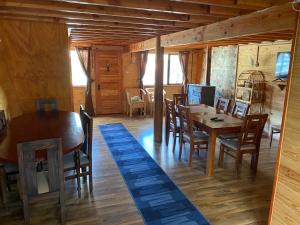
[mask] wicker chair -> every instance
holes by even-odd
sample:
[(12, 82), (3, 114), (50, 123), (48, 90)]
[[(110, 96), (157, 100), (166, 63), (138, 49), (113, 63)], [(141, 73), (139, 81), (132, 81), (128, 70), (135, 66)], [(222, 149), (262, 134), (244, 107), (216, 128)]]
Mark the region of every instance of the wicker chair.
[[(153, 115), (154, 109), (154, 88), (145, 88), (145, 89), (147, 96), (147, 100), (149, 104), (149, 107), (150, 115)], [(163, 99), (165, 99), (165, 98), (166, 93), (164, 89), (163, 91)]]
[(129, 88), (125, 90), (127, 102), (126, 113), (132, 117), (132, 114), (135, 109), (140, 109), (142, 112), (143, 110), (144, 117), (146, 114), (146, 98), (145, 100), (146, 93), (143, 89), (135, 88)]

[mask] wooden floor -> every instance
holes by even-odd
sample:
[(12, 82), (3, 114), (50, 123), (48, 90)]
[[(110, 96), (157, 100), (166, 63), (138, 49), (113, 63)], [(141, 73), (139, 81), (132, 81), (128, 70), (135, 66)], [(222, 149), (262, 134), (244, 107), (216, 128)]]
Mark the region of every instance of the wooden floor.
[[(274, 141), (272, 149), (268, 147), (269, 139), (263, 139), (257, 176), (253, 176), (250, 171), (248, 157), (243, 163), (241, 179), (235, 178), (233, 160), (226, 156), (224, 160), (224, 168), (216, 168), (215, 177), (205, 177), (206, 152), (201, 152), (199, 156), (195, 153), (192, 169), (187, 166), (187, 161), (188, 146), (186, 146), (186, 153), (181, 161), (178, 160), (178, 147), (173, 155), (172, 150), (172, 138), (169, 146), (153, 144), (153, 119), (138, 117), (134, 119), (125, 118), (121, 116), (113, 117), (94, 118), (93, 162), (94, 178), (94, 191), (93, 196), (89, 195), (85, 183), (83, 187), (83, 195), (81, 199), (77, 199), (76, 186), (74, 182), (69, 180), (66, 184), (67, 224), (84, 224), (131, 225), (143, 224), (143, 221), (135, 205), (103, 139), (96, 125), (106, 123), (122, 122), (170, 177), (213, 225), (263, 225), (267, 224), (268, 211), (272, 189), (274, 168), (278, 142)], [(31, 224), (57, 224), (59, 211), (55, 202), (47, 202), (32, 206)], [(0, 209), (0, 224), (22, 224), (22, 205), (16, 194), (11, 191), (9, 210)]]

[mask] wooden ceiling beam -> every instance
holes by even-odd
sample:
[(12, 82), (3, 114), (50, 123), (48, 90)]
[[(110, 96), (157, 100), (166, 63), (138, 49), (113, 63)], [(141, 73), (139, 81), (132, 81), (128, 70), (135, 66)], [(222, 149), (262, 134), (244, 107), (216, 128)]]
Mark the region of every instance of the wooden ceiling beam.
[(67, 19), (61, 18), (50, 17), (30, 16), (26, 16), (15, 14), (11, 14), (1, 13), (1, 9), (0, 12), (0, 18), (4, 19), (21, 20), (33, 21), (48, 22), (62, 23), (67, 24), (68, 28), (73, 29), (71, 28), (82, 29), (119, 29), (134, 30), (142, 32), (156, 32), (160, 33), (160, 31), (165, 31), (163, 32), (169, 33), (178, 31), (182, 30), (182, 28), (174, 27), (157, 26), (147, 25), (133, 24), (125, 23), (111, 22), (107, 22), (105, 21), (101, 22), (86, 20)]
[[(82, 3), (89, 4), (94, 4), (98, 6), (103, 6), (120, 8), (125, 9), (134, 9), (150, 11), (155, 11), (175, 13), (194, 15), (206, 15), (210, 14), (210, 6), (212, 5), (205, 2), (202, 4), (197, 3), (180, 1), (158, 0), (120, 0), (116, 1), (106, 0), (59, 0), (62, 2)], [(230, 0), (225, 2), (231, 4), (225, 4), (227, 6), (235, 6), (234, 1)], [(248, 10), (250, 9), (245, 6), (239, 9), (241, 10), (245, 9)], [(222, 4), (217, 4), (218, 7), (225, 6)], [(251, 7), (250, 10), (256, 10), (257, 8)], [(210, 16), (214, 16), (212, 12)], [(247, 11), (243, 12), (246, 13)]]
[[(231, 39), (244, 37), (274, 32), (290, 30), (294, 31), (296, 24), (297, 12), (294, 11), (291, 3), (289, 3), (284, 5), (271, 7), (271, 8), (255, 12), (248, 15), (245, 15), (216, 23), (200, 27), (170, 34), (161, 36), (161, 45), (166, 48), (182, 46), (182, 47), (197, 44), (206, 44), (213, 41), (227, 41)], [(155, 48), (155, 43), (152, 38), (145, 41), (132, 44), (128, 47), (129, 51), (142, 51)]]
[(121, 35), (128, 37), (135, 36), (147, 38), (151, 38), (155, 36), (155, 34), (147, 34), (139, 33), (122, 32), (107, 31), (95, 32), (77, 32), (71, 31), (71, 36), (91, 36), (96, 35), (94, 36), (101, 35), (112, 35), (116, 34)]
[(101, 29), (96, 29), (84, 28), (80, 29), (76, 28), (71, 28), (71, 32), (74, 33), (95, 33), (108, 32), (123, 33), (140, 34), (157, 35), (163, 33), (163, 32), (144, 31), (137, 30), (123, 29), (116, 29), (108, 27)]
[(271, 7), (277, 4), (282, 4), (290, 2), (290, 0), (170, 0), (173, 1), (185, 3), (202, 4), (206, 4), (212, 6), (219, 6), (228, 8), (247, 9), (254, 10), (258, 10)]
[(92, 35), (107, 34), (111, 34), (126, 35), (124, 36), (129, 35), (136, 35), (141, 36), (147, 38), (147, 37), (150, 38), (154, 36), (158, 36), (157, 35), (152, 33), (152, 34), (137, 33), (127, 32), (119, 31), (121, 32), (109, 31), (103, 31), (99, 32), (98, 30), (98, 32), (92, 31), (94, 32), (85, 31), (77, 32), (71, 31), (70, 35)]
[(151, 11), (156, 11), (176, 13), (189, 14), (204, 14), (208, 13), (208, 6), (206, 5), (202, 5), (190, 3), (186, 3), (157, 0), (120, 0), (116, 1), (104, 0), (60, 0), (63, 2), (67, 2), (65, 1), (76, 3), (84, 3), (88, 4), (89, 3), (97, 5), (105, 6), (109, 6), (119, 8), (135, 9)]
[[(110, 15), (102, 15), (79, 13), (59, 11), (50, 10), (46, 9), (29, 9), (24, 10), (24, 8), (20, 7), (12, 7), (4, 6), (0, 7), (1, 11), (5, 13), (11, 13), (23, 15), (27, 15), (47, 17), (66, 18), (73, 19), (77, 19), (97, 21), (118, 22), (125, 22), (135, 24), (143, 24), (161, 26), (176, 26), (186, 28), (191, 28), (199, 25), (186, 22), (178, 21), (171, 21), (167, 19), (165, 20), (157, 20), (154, 18), (145, 19), (141, 18), (123, 17), (116, 16)], [(208, 21), (207, 18), (204, 18), (202, 22), (207, 24)], [(201, 19), (196, 19), (199, 21)]]
[(178, 21), (189, 21), (189, 15), (185, 14), (178, 14), (165, 12), (153, 11), (142, 10), (130, 9), (122, 9), (114, 7), (105, 6), (101, 6), (86, 4), (79, 4), (67, 2), (63, 2), (46, 0), (41, 1), (31, 0), (5, 0), (0, 3), (0, 6), (7, 7), (17, 7), (28, 10), (32, 9), (41, 10), (53, 10), (63, 12), (71, 12), (75, 13), (99, 15), (105, 15), (126, 17), (139, 18), (144, 18), (161, 20)]
[(204, 43), (210, 41), (229, 39), (239, 37), (266, 33), (275, 31), (291, 29), (291, 30), (295, 29), (297, 13), (293, 9), (291, 3), (289, 3), (282, 6), (276, 6), (260, 11), (255, 12), (251, 14), (245, 15), (239, 17), (233, 18), (227, 20), (193, 29), (183, 31), (167, 35), (161, 37), (163, 47), (169, 47), (179, 45), (186, 45), (196, 43)]

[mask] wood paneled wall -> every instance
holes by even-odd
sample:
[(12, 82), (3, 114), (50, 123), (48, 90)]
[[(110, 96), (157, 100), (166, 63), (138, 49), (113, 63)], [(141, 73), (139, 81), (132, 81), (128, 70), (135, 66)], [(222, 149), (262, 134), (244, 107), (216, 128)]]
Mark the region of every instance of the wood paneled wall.
[(276, 83), (272, 82), (275, 78), (275, 67), (277, 55), (278, 51), (279, 52), (291, 51), (291, 43), (285, 43), (281, 44), (272, 44), (274, 45), (261, 44), (259, 47), (259, 52), (258, 57), (259, 67), (255, 66), (258, 49), (258, 44), (244, 45), (239, 46), (238, 65), (237, 71), (237, 75), (246, 70), (250, 70), (250, 69), (263, 71), (266, 80), (267, 81), (266, 85), (265, 98), (264, 111), (270, 115), (266, 127), (268, 130), (271, 124), (281, 124), (282, 114), (284, 105), (284, 101), (286, 89), (282, 90), (278, 87)]
[(300, 123), (299, 119), (300, 105), (300, 28), (299, 30), (300, 20), (298, 20), (298, 28), (295, 48), (295, 52), (290, 81), (290, 86), (287, 101), (286, 111), (284, 120), (281, 147), (281, 155), (278, 162), (279, 166), (277, 173), (277, 179), (275, 179), (275, 193), (273, 201), (273, 211), (272, 211), (270, 224), (275, 225), (293, 225), (300, 224)]
[(8, 20), (0, 20), (0, 108), (4, 108), (9, 117), (14, 117), (27, 112), (35, 111), (35, 99), (41, 97), (54, 97), (58, 99), (59, 109), (71, 111), (73, 109), (72, 100), (69, 51), (68, 35), (66, 26), (62, 24), (49, 23), (31, 22)]
[[(130, 88), (135, 88), (139, 87), (140, 53), (122, 53), (123, 79), (123, 89)], [(203, 64), (205, 64), (205, 50), (201, 49), (202, 50), (197, 50), (191, 51), (189, 59), (188, 74), (188, 78), (190, 83), (199, 83), (205, 84), (205, 76), (206, 70), (203, 69)], [(79, 106), (83, 102), (84, 98), (84, 93), (82, 87), (73, 87), (74, 108), (76, 112)], [(172, 98), (173, 93), (181, 93), (182, 85), (165, 85), (164, 88), (167, 94), (166, 95), (167, 98)], [(93, 84), (93, 89), (92, 91), (94, 97), (95, 95), (95, 89)], [(126, 100), (124, 93), (124, 100), (123, 98), (124, 104)]]
[(79, 112), (79, 109), (80, 105), (85, 105), (85, 91), (86, 87), (84, 86), (77, 86), (73, 87), (73, 100), (74, 110), (75, 112)]

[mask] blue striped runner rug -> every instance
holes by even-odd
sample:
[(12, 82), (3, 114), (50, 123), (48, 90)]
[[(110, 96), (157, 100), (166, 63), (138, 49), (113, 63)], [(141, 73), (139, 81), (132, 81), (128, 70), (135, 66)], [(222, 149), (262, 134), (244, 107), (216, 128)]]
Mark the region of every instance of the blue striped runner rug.
[(121, 123), (116, 123), (114, 124), (98, 125), (115, 161), (117, 164), (121, 174), (144, 220), (144, 224), (151, 225), (209, 225), (208, 221), (205, 218), (187, 198), (167, 175), (138, 142)]

